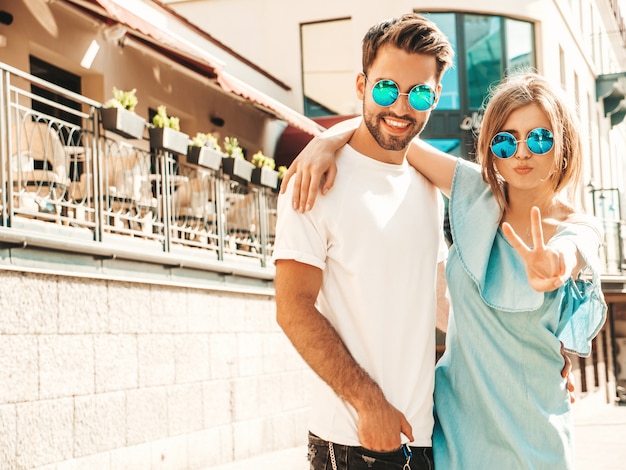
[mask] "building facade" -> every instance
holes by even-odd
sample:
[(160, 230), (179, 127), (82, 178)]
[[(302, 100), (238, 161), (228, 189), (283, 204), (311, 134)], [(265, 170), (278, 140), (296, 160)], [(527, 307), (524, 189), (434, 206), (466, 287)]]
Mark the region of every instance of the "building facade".
[[(3, 287), (0, 298), (0, 469), (151, 469), (204, 469), (302, 443), (310, 373), (275, 323), (271, 257), (276, 181), (255, 180), (250, 161), (259, 150), (268, 157), (287, 123), (316, 132), (317, 125), (278, 101), (290, 88), (268, 73), (234, 53), (158, 3), (121, 2), (148, 9), (130, 11), (112, 2), (0, 0), (0, 277)], [(227, 170), (226, 155), (195, 157), (189, 145), (198, 132), (213, 134), (224, 151), (224, 137), (238, 138), (248, 174)], [(125, 118), (106, 123), (113, 88), (136, 91), (137, 105), (132, 116), (141, 119), (138, 136)], [(182, 150), (171, 135), (150, 122), (162, 104), (170, 117), (179, 117), (183, 141)], [(232, 59), (227, 67), (211, 50), (219, 51)], [(256, 79), (254, 86), (238, 77), (240, 71)], [(161, 139), (151, 136), (160, 129)]]

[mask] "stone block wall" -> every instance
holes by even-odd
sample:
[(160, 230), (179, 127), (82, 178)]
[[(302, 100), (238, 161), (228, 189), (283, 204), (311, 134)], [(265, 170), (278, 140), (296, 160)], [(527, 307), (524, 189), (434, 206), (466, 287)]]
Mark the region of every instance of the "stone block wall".
[(8, 271), (0, 272), (0, 468), (61, 470), (78, 469), (203, 469), (269, 452), (305, 444), (311, 373), (275, 323), (274, 296), (96, 279)]

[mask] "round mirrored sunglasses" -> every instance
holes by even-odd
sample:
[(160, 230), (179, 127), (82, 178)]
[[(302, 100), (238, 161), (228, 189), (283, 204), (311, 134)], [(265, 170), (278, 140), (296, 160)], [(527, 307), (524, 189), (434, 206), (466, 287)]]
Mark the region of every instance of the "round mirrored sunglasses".
[[(429, 109), (434, 105), (436, 97), (435, 91), (428, 84), (422, 84), (416, 85), (407, 93), (401, 93), (397, 84), (391, 80), (383, 79), (375, 83), (372, 88), (372, 97), (375, 103), (382, 107), (388, 107), (394, 104), (401, 95), (406, 95), (412, 108), (418, 111), (425, 111)], [(368, 80), (366, 75), (364, 74), (365, 79)]]
[(499, 158), (506, 159), (514, 156), (517, 151), (519, 142), (525, 141), (527, 147), (533, 154), (544, 155), (552, 150), (554, 143), (554, 137), (551, 130), (543, 128), (535, 128), (529, 132), (525, 139), (516, 140), (514, 136), (508, 132), (499, 132), (492, 138), (490, 147), (494, 155)]

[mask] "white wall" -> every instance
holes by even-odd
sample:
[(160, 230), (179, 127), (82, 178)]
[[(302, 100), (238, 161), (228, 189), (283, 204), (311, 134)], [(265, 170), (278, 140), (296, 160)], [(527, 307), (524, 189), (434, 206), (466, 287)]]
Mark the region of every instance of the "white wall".
[(202, 469), (272, 451), (303, 445), (306, 438), (306, 421), (310, 373), (274, 321), (274, 297), (223, 293), (205, 290), (0, 271), (0, 376), (0, 468), (97, 469), (110, 470), (152, 468)]

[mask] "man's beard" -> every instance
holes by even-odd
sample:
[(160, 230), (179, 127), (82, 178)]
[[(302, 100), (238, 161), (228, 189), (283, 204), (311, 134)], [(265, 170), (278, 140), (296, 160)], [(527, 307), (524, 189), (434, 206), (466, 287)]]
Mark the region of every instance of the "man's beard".
[(410, 117), (402, 117), (402, 119), (411, 123), (413, 127), (410, 133), (399, 136), (390, 136), (385, 134), (380, 128), (379, 123), (385, 116), (396, 117), (395, 115), (390, 114), (378, 114), (368, 113), (364, 105), (363, 114), (363, 118), (366, 125), (371, 134), (381, 148), (392, 151), (400, 151), (406, 149), (413, 138), (419, 134), (425, 126), (426, 122), (418, 122), (414, 119)]

